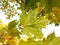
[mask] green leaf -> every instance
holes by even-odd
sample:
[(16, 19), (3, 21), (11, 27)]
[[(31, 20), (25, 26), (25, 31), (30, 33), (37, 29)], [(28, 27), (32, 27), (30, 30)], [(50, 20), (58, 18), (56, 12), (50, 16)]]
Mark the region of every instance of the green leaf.
[(55, 38), (55, 33), (52, 33), (48, 35), (47, 38), (47, 43), (48, 43)]
[(0, 42), (2, 43), (6, 40), (4, 38), (0, 37)]
[(32, 36), (30, 35), (34, 34), (36, 39), (37, 36), (39, 39), (41, 35), (42, 38), (41, 34), (39, 37), (38, 35), (41, 33), (42, 34), (39, 29), (40, 28), (42, 28), (46, 26), (49, 22), (50, 21), (46, 18), (45, 17), (45, 16), (40, 17), (36, 16), (38, 15), (38, 8), (34, 10), (30, 9), (27, 13), (29, 14), (26, 14), (25, 10), (23, 11), (21, 15), (20, 26), (21, 26), (25, 27), (22, 29), (23, 33), (29, 35), (27, 36)]
[(43, 44), (46, 45), (59, 45), (60, 43), (59, 44), (60, 40), (60, 37), (55, 37), (55, 33), (54, 32), (50, 34), (49, 33), (48, 37), (43, 40)]
[(27, 15), (25, 11), (24, 12), (23, 11), (21, 15), (20, 18), (21, 16), (20, 25), (26, 25)]
[(42, 42), (44, 41), (38, 41), (34, 43), (36, 43), (36, 45), (46, 45)]
[(45, 4), (46, 12), (49, 13), (52, 11), (53, 7), (57, 7), (60, 8), (60, 0), (45, 0)]
[(21, 40), (19, 43), (19, 45), (36, 45), (35, 42), (31, 41), (29, 43), (29, 40), (25, 41)]
[(39, 30), (35, 28), (31, 27), (25, 27), (23, 30), (22, 34), (26, 34), (27, 36), (32, 37), (33, 34), (35, 38), (42, 38), (43, 36), (42, 32)]
[(38, 6), (35, 4), (38, 4), (36, 3), (42, 1), (40, 0), (26, 0), (24, 4), (25, 9), (28, 10), (31, 8), (32, 9), (34, 9)]
[(35, 21), (34, 26), (35, 24), (35, 28), (44, 28), (49, 22), (49, 20), (45, 18), (43, 16), (39, 18)]
[(46, 12), (49, 13), (52, 11), (53, 5), (53, 0), (45, 0), (45, 4)]
[[(38, 10), (38, 9), (33, 10), (31, 9), (27, 12), (24, 11), (26, 10), (23, 11), (20, 17), (21, 17), (20, 24), (25, 26), (30, 25), (32, 25), (37, 18)], [(27, 13), (29, 14), (26, 14)]]
[(25, 26), (29, 26), (37, 28), (41, 28), (40, 27), (42, 28), (46, 26), (49, 22), (50, 21), (46, 18), (45, 17), (45, 16), (40, 17), (40, 15), (38, 18), (38, 12), (39, 14), (38, 9), (40, 8), (38, 8), (34, 10), (30, 9), (27, 13), (28, 13), (27, 15), (25, 11), (23, 12), (22, 12), (21, 16), (20, 25), (23, 25), (25, 28)]
[(53, 0), (54, 6), (60, 8), (60, 0)]
[(20, 32), (15, 28), (14, 28), (10, 30), (7, 30), (8, 34), (14, 37), (17, 37), (15, 36), (19, 37)]
[(8, 27), (9, 30), (14, 28), (15, 27), (17, 23), (16, 20), (12, 20), (14, 21), (9, 22)]
[(60, 0), (25, 0), (23, 6), (24, 4), (24, 9), (29, 10), (30, 8), (35, 9), (36, 9), (37, 5), (36, 5), (39, 1), (40, 4), (39, 5), (43, 7), (45, 6), (45, 9), (46, 13), (50, 13), (51, 12), (53, 7), (57, 7), (60, 8)]
[(4, 26), (5, 28), (4, 24), (0, 24), (0, 34), (4, 33)]
[(50, 43), (49, 41), (48, 45), (60, 45), (60, 37), (56, 37), (58, 38), (54, 38)]

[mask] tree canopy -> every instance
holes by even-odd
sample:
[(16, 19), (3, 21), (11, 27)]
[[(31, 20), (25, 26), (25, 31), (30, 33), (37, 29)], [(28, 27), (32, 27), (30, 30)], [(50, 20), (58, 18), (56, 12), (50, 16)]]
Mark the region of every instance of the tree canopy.
[[(60, 45), (60, 37), (56, 37), (54, 32), (47, 36), (47, 38), (42, 37), (44, 36), (41, 29), (46, 27), (46, 25), (53, 23), (55, 23), (55, 25), (59, 25), (60, 21), (60, 0), (0, 0), (0, 10), (1, 10), (6, 13), (4, 14), (8, 17), (5, 17), (10, 20), (10, 18), (16, 15), (16, 13), (19, 17), (19, 20), (14, 20), (9, 22), (8, 25), (4, 25), (2, 22), (1, 20), (0, 22), (0, 39), (1, 45)], [(25, 35), (28, 37), (25, 37), (25, 41), (22, 36), (21, 38), (21, 35)], [(20, 10), (22, 11), (22, 13), (17, 11)]]

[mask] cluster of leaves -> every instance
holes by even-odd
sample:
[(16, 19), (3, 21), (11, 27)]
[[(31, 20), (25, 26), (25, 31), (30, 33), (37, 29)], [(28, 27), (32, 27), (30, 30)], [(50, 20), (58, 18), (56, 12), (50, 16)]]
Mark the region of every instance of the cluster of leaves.
[[(55, 37), (55, 34), (53, 33), (47, 36), (49, 37), (45, 38), (44, 39), (43, 34), (41, 28), (46, 28), (44, 27), (50, 23), (54, 22), (55, 24), (59, 24), (60, 22), (60, 0), (1, 0), (0, 3), (1, 1), (0, 6), (1, 6), (0, 9), (6, 13), (4, 14), (8, 16), (8, 18), (9, 20), (11, 16), (12, 17), (17, 14), (19, 14), (17, 15), (21, 18), (20, 19), (19, 21), (15, 20), (14, 20), (8, 23), (10, 24), (6, 25), (4, 25), (0, 20), (0, 41), (2, 44), (0, 45), (60, 45), (59, 41), (60, 43), (60, 37)], [(25, 41), (23, 40), (21, 36), (22, 35), (24, 34), (28, 37), (26, 39), (28, 40)], [(22, 13), (21, 14), (16, 11), (18, 10), (22, 10)], [(14, 8), (14, 6), (17, 6), (17, 9)], [(10, 4), (11, 2), (12, 4), (13, 5)], [(36, 40), (37, 38), (37, 42)]]

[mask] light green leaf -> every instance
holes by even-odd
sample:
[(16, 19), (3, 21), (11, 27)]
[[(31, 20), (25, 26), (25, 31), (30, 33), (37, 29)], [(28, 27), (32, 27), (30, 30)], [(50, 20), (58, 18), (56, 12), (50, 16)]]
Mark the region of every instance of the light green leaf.
[(34, 23), (37, 28), (44, 28), (49, 22), (49, 20), (45, 18), (43, 16), (41, 17), (34, 22), (36, 23)]
[(58, 38), (54, 38), (50, 43), (47, 44), (50, 45), (60, 45), (60, 37), (56, 37)]
[[(28, 12), (25, 12), (25, 10), (23, 11), (20, 17), (21, 17), (20, 24), (25, 26), (30, 25), (32, 25), (37, 18), (38, 10), (39, 9), (31, 10), (33, 9), (29, 10)], [(26, 14), (27, 13), (29, 14)]]
[(42, 38), (43, 36), (42, 32), (39, 30), (35, 28), (31, 27), (25, 27), (23, 30), (22, 34), (26, 34), (27, 36), (32, 37), (33, 34), (35, 38)]
[(24, 41), (22, 39), (19, 43), (19, 45), (36, 45), (36, 43), (32, 41), (26, 40), (28, 41)]
[(0, 36), (3, 32), (4, 33), (5, 24), (4, 26), (3, 22), (1, 25), (0, 23)]
[(50, 21), (46, 18), (43, 17), (45, 16), (39, 17), (38, 16), (38, 8), (34, 10), (30, 9), (27, 13), (28, 13), (27, 15), (25, 11), (23, 12), (22, 12), (21, 16), (20, 25), (23, 25), (25, 28), (25, 26), (29, 26), (37, 28), (40, 28), (41, 26), (41, 28), (46, 26), (49, 22)]
[(46, 45), (42, 42), (44, 41), (38, 41), (34, 43), (36, 43), (36, 45)]

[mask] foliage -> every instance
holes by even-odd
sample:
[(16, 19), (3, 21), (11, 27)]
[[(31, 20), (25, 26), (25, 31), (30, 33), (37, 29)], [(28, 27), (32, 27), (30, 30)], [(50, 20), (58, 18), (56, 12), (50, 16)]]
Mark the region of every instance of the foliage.
[[(55, 37), (55, 33), (54, 32), (47, 36), (47, 38), (45, 38), (44, 39), (43, 34), (41, 29), (46, 27), (46, 25), (48, 25), (50, 23), (55, 23), (56, 25), (60, 23), (60, 0), (0, 0), (0, 10), (1, 10), (6, 13), (4, 14), (8, 17), (5, 17), (10, 20), (10, 18), (16, 15), (20, 16), (19, 17), (19, 18), (18, 22), (17, 20), (10, 21), (8, 24), (8, 25), (3, 24), (1, 20), (0, 23), (0, 40), (1, 44), (0, 45), (60, 45), (60, 37)], [(24, 37), (21, 37), (21, 35), (26, 35), (27, 37), (26, 36), (24, 41)], [(18, 14), (18, 10), (22, 10), (22, 13), (19, 12)]]

